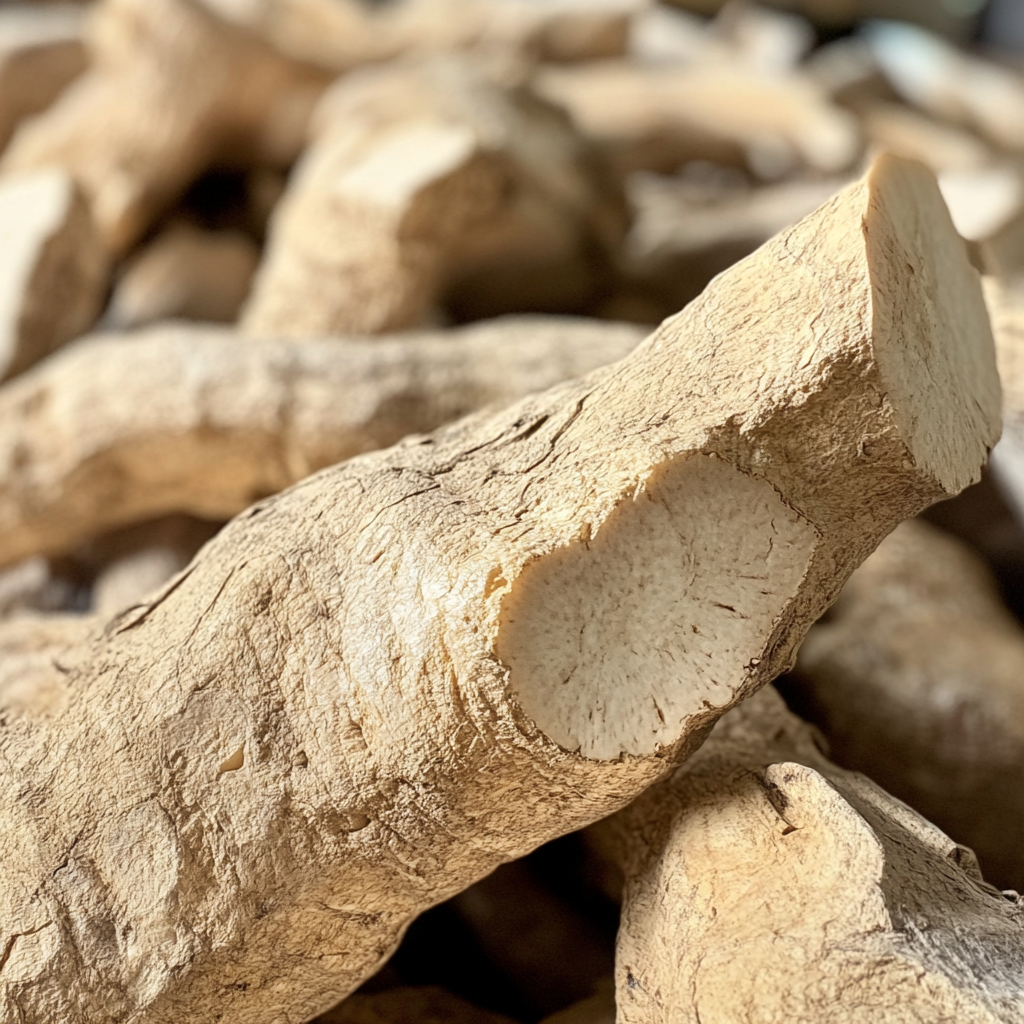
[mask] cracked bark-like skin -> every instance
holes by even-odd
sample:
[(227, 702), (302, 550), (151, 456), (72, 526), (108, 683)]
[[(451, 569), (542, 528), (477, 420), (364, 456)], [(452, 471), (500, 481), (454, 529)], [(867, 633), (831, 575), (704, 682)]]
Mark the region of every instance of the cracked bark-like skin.
[(787, 677), (785, 690), (802, 714), (823, 729), (838, 764), (865, 773), (976, 852), (987, 877), (1001, 886), (1024, 890), (1024, 631), (1005, 605), (985, 564), (963, 544), (921, 521), (902, 524), (851, 578), (828, 618), (813, 628), (801, 648), (795, 672)]
[(0, 392), (0, 565), (36, 553), (66, 551), (106, 530), (178, 510), (220, 520), (328, 465), (394, 443), (409, 434), (424, 433), (490, 404), (500, 406), (623, 357), (645, 337), (643, 327), (582, 319), (526, 316), (504, 318), (455, 330), (403, 334), (392, 337), (311, 339), (301, 342), (240, 339), (234, 332), (216, 327), (171, 324), (128, 335), (101, 335), (83, 340)]
[(975, 479), (999, 428), (998, 382), (980, 289), (928, 171), (888, 159), (819, 211), (716, 280), (705, 294), (618, 364), (519, 403), (323, 472), (237, 516), (164, 591), (63, 656), (68, 705), (55, 721), (24, 715), (0, 733), (0, 951), (0, 1022), (299, 1023), (335, 1004), (381, 964), (415, 915), (542, 843), (618, 810), (688, 756), (723, 712), (788, 666), (795, 646), (856, 566), (897, 521)]
[(1024, 906), (1015, 893), (1005, 895), (983, 881), (973, 854), (864, 777), (837, 767), (818, 751), (808, 726), (788, 711), (770, 686), (724, 716), (698, 753), (669, 780), (650, 789), (629, 808), (590, 831), (597, 848), (620, 863), (626, 881), (616, 957), (618, 1024), (692, 1024), (741, 1021), (753, 1024), (1009, 1024), (1024, 1020)]

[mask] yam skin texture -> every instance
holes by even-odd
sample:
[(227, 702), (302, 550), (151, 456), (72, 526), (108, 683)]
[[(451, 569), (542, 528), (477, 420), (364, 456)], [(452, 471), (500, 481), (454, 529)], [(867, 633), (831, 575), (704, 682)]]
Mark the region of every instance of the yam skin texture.
[(756, 1024), (1010, 1024), (1024, 1019), (1024, 904), (984, 883), (972, 854), (867, 779), (832, 765), (816, 748), (809, 727), (789, 712), (774, 689), (767, 687), (723, 717), (699, 752), (667, 781), (651, 788), (626, 810), (591, 830), (598, 845), (618, 858), (626, 879), (616, 958), (618, 1024), (680, 1024), (741, 1021)]
[(302, 1022), (333, 1006), (382, 965), (413, 917), (537, 846), (618, 810), (687, 757), (723, 712), (790, 664), (795, 646), (857, 565), (897, 521), (974, 480), (999, 428), (998, 385), (980, 286), (926, 169), (886, 159), (848, 191), (715, 281), (703, 296), (617, 364), (518, 403), (329, 469), (248, 510), (227, 525), (164, 591), (64, 657), (67, 707), (56, 722), (24, 716), (0, 734), (0, 950), (0, 1022), (102, 1024)]
[(0, 180), (0, 381), (15, 375), (92, 326), (100, 310), (108, 281), (109, 259), (86, 202), (73, 180), (57, 168)]
[(626, 356), (645, 337), (645, 328), (592, 320), (524, 316), (497, 320), (455, 330), (405, 334), (387, 338), (320, 339), (302, 342), (241, 340), (229, 330), (211, 326), (165, 325), (128, 335), (100, 335), (80, 341), (0, 392), (0, 564), (11, 563), (31, 554), (65, 552), (107, 530), (179, 511), (218, 521), (334, 462), (396, 443), (407, 435), (426, 432), (488, 405), (503, 405)]
[(95, 11), (89, 37), (90, 66), (47, 111), (21, 125), (0, 162), (0, 171), (29, 170), (56, 164), (70, 172), (84, 189), (107, 245), (121, 254), (144, 234), (157, 215), (220, 155), (238, 160), (242, 154), (284, 164), (295, 158), (304, 140), (308, 115), (328, 79), (321, 73), (286, 59), (259, 40), (219, 20), (192, 0), (102, 0)]
[(368, 69), (343, 78), (325, 95), (314, 116), (315, 138), (296, 170), (272, 220), (267, 249), (241, 320), (244, 332), (263, 337), (300, 337), (349, 332), (373, 333), (424, 326), (442, 303), (452, 305), (462, 320), (514, 311), (574, 312), (594, 300), (610, 275), (610, 253), (618, 247), (625, 229), (624, 200), (562, 112), (523, 91), (501, 90), (463, 60), (439, 60)]
[(958, 840), (975, 850), (987, 878), (1004, 888), (1024, 889), (1024, 632), (1004, 605), (986, 565), (963, 544), (921, 521), (902, 524), (851, 578), (829, 617), (813, 628), (801, 649), (795, 673), (787, 678), (785, 692), (803, 714), (823, 730), (839, 765), (865, 773)]

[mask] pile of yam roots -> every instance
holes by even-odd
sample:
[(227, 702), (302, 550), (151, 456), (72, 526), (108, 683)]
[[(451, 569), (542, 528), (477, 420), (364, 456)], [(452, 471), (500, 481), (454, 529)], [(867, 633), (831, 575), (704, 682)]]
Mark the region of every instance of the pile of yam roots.
[(1024, 431), (1024, 73), (906, 24), (880, 21), (825, 42), (798, 16), (732, 2), (712, 19), (642, 0), (99, 0), (0, 9), (0, 1024), (1000, 1024), (1024, 1022)]

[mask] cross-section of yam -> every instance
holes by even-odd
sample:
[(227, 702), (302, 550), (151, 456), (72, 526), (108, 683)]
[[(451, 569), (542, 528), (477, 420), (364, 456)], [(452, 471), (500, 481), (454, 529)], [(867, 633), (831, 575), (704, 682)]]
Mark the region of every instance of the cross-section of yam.
[(18, 122), (23, 118), (45, 109), (86, 66), (84, 38), (85, 8), (77, 3), (30, 4), (0, 8), (0, 151), (6, 145)]
[(616, 962), (618, 1024), (688, 1024), (741, 1021), (745, 1024), (1010, 1024), (1024, 1020), (1024, 907), (1016, 893), (1004, 894), (983, 881), (972, 853), (865, 778), (832, 765), (815, 747), (809, 728), (787, 710), (778, 694), (768, 687), (723, 717), (699, 752), (670, 779), (651, 788), (622, 813), (592, 829), (592, 838), (621, 864), (625, 880)]
[(626, 227), (621, 197), (562, 113), (524, 91), (501, 90), (465, 63), (449, 59), (369, 70), (344, 78), (326, 94), (314, 117), (316, 134), (272, 220), (268, 248), (241, 323), (250, 335), (298, 337), (352, 331), (372, 333), (422, 326), (444, 304), (465, 320), (519, 310), (574, 312), (596, 299), (610, 272), (610, 255)]
[(960, 542), (921, 522), (902, 524), (851, 578), (830, 616), (813, 628), (801, 650), (796, 672), (786, 680), (786, 692), (804, 714), (823, 729), (838, 764), (865, 773), (976, 852), (987, 877), (1001, 886), (1024, 889), (1024, 631), (1005, 607), (985, 565)]
[(517, 403), (322, 472), (236, 517), (163, 591), (62, 656), (67, 704), (59, 718), (20, 717), (0, 734), (0, 949), (0, 1013), (30, 1024), (304, 1021), (336, 1004), (381, 965), (414, 916), (538, 845), (618, 810), (695, 749), (719, 715), (788, 665), (796, 645), (858, 563), (897, 521), (974, 480), (999, 428), (998, 389), (981, 291), (927, 170), (884, 160), (862, 181), (714, 282), (702, 297), (617, 364)]
[(168, 324), (130, 335), (102, 335), (83, 340), (0, 392), (0, 565), (37, 553), (65, 551), (109, 529), (175, 511), (223, 520), (325, 466), (435, 428), (485, 406), (503, 404), (624, 357), (647, 333), (634, 325), (568, 318), (523, 316), (486, 322), (448, 332), (412, 333), (377, 339), (321, 339), (301, 343), (243, 340), (224, 328)]
[(93, 325), (106, 292), (109, 260), (85, 201), (72, 179), (57, 169), (0, 179), (0, 380), (12, 377)]
[(21, 126), (0, 162), (0, 171), (27, 170), (59, 164), (73, 175), (83, 188), (107, 244), (115, 251), (123, 252), (142, 236), (158, 213), (218, 156), (254, 155), (287, 165), (302, 147), (310, 109), (328, 79), (320, 72), (290, 61), (253, 36), (223, 22), (191, 0), (102, 0), (95, 10), (89, 41), (90, 67), (45, 113)]
[(859, 133), (853, 115), (833, 105), (809, 78), (791, 74), (765, 74), (729, 64), (692, 67), (660, 64), (640, 65), (611, 61), (568, 67), (546, 67), (537, 74), (540, 94), (566, 108), (585, 135), (595, 141), (622, 170), (670, 171), (690, 160), (704, 159), (724, 163), (748, 163), (754, 170), (773, 177), (802, 165), (833, 174), (851, 165), (860, 152)]

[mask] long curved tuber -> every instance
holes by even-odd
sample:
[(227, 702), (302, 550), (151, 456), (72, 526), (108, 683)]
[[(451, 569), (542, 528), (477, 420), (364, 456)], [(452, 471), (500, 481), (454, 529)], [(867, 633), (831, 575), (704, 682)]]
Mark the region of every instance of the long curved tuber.
[(787, 666), (799, 641), (857, 564), (897, 521), (973, 480), (999, 429), (998, 385), (982, 294), (929, 173), (920, 166), (884, 159), (862, 181), (716, 280), (702, 296), (619, 363), (519, 403), (324, 471), (236, 517), (165, 590), (65, 656), (67, 707), (55, 721), (24, 716), (0, 731), (0, 950), (0, 1019), (75, 1024), (303, 1021), (339, 1002), (386, 959), (412, 917), (542, 843), (618, 810), (692, 751), (723, 712)]
[(286, 59), (258, 39), (215, 17), (192, 0), (102, 0), (95, 10), (90, 42), (90, 67), (47, 111), (21, 125), (0, 162), (3, 172), (32, 170), (57, 164), (69, 172), (83, 188), (108, 247), (123, 253), (146, 232), (157, 215), (219, 156), (232, 149), (287, 164), (303, 145), (309, 111), (328, 80), (322, 73)]
[(342, 78), (323, 98), (313, 119), (316, 133), (272, 219), (268, 245), (241, 322), (248, 334), (276, 337), (352, 332), (375, 333), (423, 326), (446, 300), (466, 320), (517, 310), (571, 312), (593, 300), (608, 277), (608, 256), (626, 229), (622, 196), (596, 165), (593, 154), (562, 112), (524, 91), (502, 90), (464, 61), (442, 60), (370, 69)]
[(971, 853), (866, 779), (834, 766), (817, 750), (809, 728), (787, 710), (778, 694), (768, 687), (723, 717), (699, 752), (669, 780), (651, 788), (621, 814), (595, 827), (595, 840), (621, 864), (626, 881), (616, 957), (618, 1024), (655, 1024), (742, 1021), (746, 1024), (950, 1024), (1017, 1024), (1024, 1019), (1020, 980), (1024, 967), (1024, 905), (1015, 894), (1004, 895), (984, 882)]
[(220, 520), (328, 465), (357, 454), (393, 444), (406, 435), (429, 431), (489, 404), (502, 405), (625, 356), (645, 336), (642, 327), (589, 320), (524, 316), (477, 324), (450, 332), (409, 333), (388, 338), (310, 340), (302, 343), (246, 340), (225, 329), (170, 324), (130, 335), (98, 336), (83, 340), (0, 391), (0, 565), (34, 554), (63, 552), (103, 531), (177, 510)]

